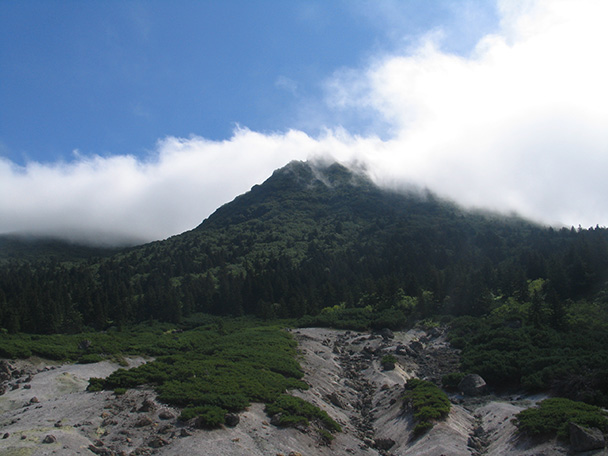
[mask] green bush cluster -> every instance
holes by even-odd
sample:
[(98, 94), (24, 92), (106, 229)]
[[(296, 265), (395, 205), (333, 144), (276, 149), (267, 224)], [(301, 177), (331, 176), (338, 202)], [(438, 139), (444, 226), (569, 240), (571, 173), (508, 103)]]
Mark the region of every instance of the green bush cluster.
[(414, 378), (407, 381), (405, 387), (407, 391), (404, 396), (405, 404), (413, 409), (416, 422), (414, 429), (414, 435), (421, 435), (432, 427), (434, 422), (447, 417), (451, 408), (451, 404), (446, 394), (441, 389), (431, 382)]
[(608, 334), (605, 328), (585, 328), (585, 337), (580, 337), (581, 331), (573, 329), (562, 330), (519, 323), (515, 325), (511, 321), (495, 316), (482, 318), (464, 317), (454, 320), (451, 325), (450, 336), (451, 343), (462, 350), (461, 359), (461, 367), (463, 371), (479, 373), (491, 386), (522, 387), (532, 392), (552, 390), (561, 396), (602, 406), (608, 406)]
[(103, 381), (91, 379), (90, 389), (98, 389), (101, 385), (104, 389), (129, 388), (144, 384), (153, 385), (158, 393), (159, 399), (167, 403), (183, 407), (211, 406), (233, 411), (243, 410), (252, 401), (268, 402), (286, 390), (293, 388), (305, 389), (307, 385), (300, 380), (303, 374), (295, 358), (295, 343), (289, 334), (276, 327), (260, 327), (244, 325), (229, 332), (223, 327), (220, 335), (216, 328), (202, 328), (172, 335), (172, 343), (157, 345), (154, 350), (164, 354), (153, 361), (132, 369), (119, 369)]
[(391, 354), (387, 354), (383, 356), (381, 360), (381, 364), (384, 370), (391, 370), (395, 368), (395, 363), (396, 365), (397, 360), (395, 356)]
[(557, 436), (565, 439), (569, 437), (569, 423), (575, 423), (584, 427), (593, 427), (598, 428), (604, 432), (608, 431), (608, 414), (598, 407), (584, 403), (563, 398), (550, 398), (541, 402), (535, 407), (527, 409), (516, 415), (515, 422), (519, 431), (534, 436)]
[(209, 429), (220, 427), (224, 424), (227, 411), (221, 407), (210, 405), (204, 405), (206, 406), (191, 407), (185, 408), (181, 413), (179, 419), (182, 421), (188, 421), (194, 418), (197, 418), (197, 424), (201, 427)]
[(308, 315), (299, 319), (297, 323), (298, 327), (328, 327), (340, 329), (348, 329), (360, 331), (375, 329), (389, 328), (395, 330), (402, 329), (407, 326), (409, 311), (394, 307), (384, 309), (380, 309), (376, 306), (350, 307), (338, 306), (325, 308), (317, 315)]
[(324, 411), (304, 400), (300, 398), (292, 396), (286, 394), (282, 394), (273, 401), (267, 404), (265, 410), (270, 417), (280, 414), (278, 422), (280, 426), (287, 427), (301, 425), (308, 425), (309, 420), (317, 420), (324, 426), (326, 430), (333, 432), (341, 432), (341, 426)]

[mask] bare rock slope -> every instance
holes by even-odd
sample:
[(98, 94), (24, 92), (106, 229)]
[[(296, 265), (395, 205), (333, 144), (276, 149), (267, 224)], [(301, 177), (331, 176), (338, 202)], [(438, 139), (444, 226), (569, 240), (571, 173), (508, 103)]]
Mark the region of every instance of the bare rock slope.
[[(333, 442), (328, 442), (311, 429), (278, 428), (270, 424), (262, 404), (254, 404), (239, 415), (239, 425), (211, 431), (196, 429), (177, 420), (180, 411), (158, 403), (153, 392), (146, 389), (130, 390), (119, 397), (110, 392), (85, 393), (88, 378), (106, 376), (119, 366), (107, 362), (90, 365), (47, 366), (36, 360), (14, 366), (10, 381), (5, 382), (6, 392), (0, 399), (0, 456), (83, 455), (215, 455), (219, 456), (396, 455), (438, 456), (443, 455), (550, 455), (569, 454), (567, 448), (556, 442), (538, 444), (518, 437), (511, 420), (516, 413), (534, 403), (537, 398), (483, 396), (474, 398), (454, 396), (452, 409), (446, 420), (438, 423), (428, 433), (417, 439), (413, 437), (414, 418), (403, 407), (403, 387), (408, 378), (417, 377), (438, 381), (442, 375), (457, 370), (458, 354), (447, 342), (442, 330), (397, 332), (384, 331), (376, 334), (313, 328), (292, 331), (299, 344), (306, 382), (312, 387), (308, 390), (292, 392), (323, 409), (342, 426), (343, 432), (336, 434)], [(390, 353), (398, 359), (394, 369), (384, 370), (381, 357)], [(144, 360), (131, 360), (136, 365)]]

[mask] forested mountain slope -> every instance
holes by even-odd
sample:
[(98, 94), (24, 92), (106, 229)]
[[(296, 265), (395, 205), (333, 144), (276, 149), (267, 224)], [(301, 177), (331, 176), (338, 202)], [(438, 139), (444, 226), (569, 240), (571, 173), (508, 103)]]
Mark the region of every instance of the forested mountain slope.
[(469, 212), (424, 192), (397, 193), (378, 188), (367, 178), (338, 164), (324, 166), (294, 161), (273, 174), (267, 181), (222, 207), (194, 230), (160, 241), (122, 251), (108, 258), (67, 263), (48, 261), (24, 263), (9, 262), (0, 268), (0, 327), (10, 330), (47, 333), (79, 331), (84, 326), (100, 328), (149, 319), (177, 322), (195, 311), (223, 315), (254, 314), (263, 317), (298, 317), (318, 314), (324, 307), (365, 308), (379, 313), (390, 312), (390, 321), (399, 325), (414, 312), (419, 318), (435, 314), (481, 315), (491, 310), (498, 299), (512, 297), (529, 302), (533, 280), (544, 303), (539, 308), (539, 318), (560, 325), (566, 301), (594, 297), (600, 299), (608, 270), (608, 230), (601, 228), (585, 230), (544, 228), (517, 218)]

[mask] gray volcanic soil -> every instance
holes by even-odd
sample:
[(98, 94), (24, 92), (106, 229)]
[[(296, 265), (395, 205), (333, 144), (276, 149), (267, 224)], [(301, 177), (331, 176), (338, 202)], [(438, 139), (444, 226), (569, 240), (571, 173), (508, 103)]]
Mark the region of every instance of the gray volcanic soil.
[[(458, 354), (446, 341), (442, 330), (426, 332), (416, 329), (384, 335), (316, 328), (292, 330), (298, 343), (306, 382), (312, 387), (308, 390), (291, 392), (321, 407), (344, 428), (331, 443), (324, 442), (313, 426), (307, 429), (282, 429), (271, 425), (262, 404), (253, 404), (240, 415), (239, 425), (210, 431), (195, 429), (192, 424), (178, 422), (179, 410), (159, 403), (150, 389), (134, 389), (119, 397), (109, 392), (85, 392), (89, 377), (105, 377), (119, 366), (108, 362), (94, 364), (53, 366), (40, 360), (12, 362), (17, 371), (0, 400), (0, 456), (83, 455), (162, 455), (214, 456), (381, 455), (455, 456), (464, 455), (567, 455), (569, 449), (558, 442), (538, 443), (517, 437), (511, 419), (519, 411), (534, 404), (540, 397), (502, 397), (490, 396), (470, 398), (454, 395), (452, 409), (448, 417), (419, 439), (413, 441), (412, 432), (414, 424), (411, 414), (402, 405), (403, 386), (409, 377), (418, 377), (437, 381), (442, 375), (457, 370)], [(394, 370), (384, 371), (379, 360), (387, 353), (393, 353), (399, 360)], [(130, 360), (135, 365), (144, 361)]]

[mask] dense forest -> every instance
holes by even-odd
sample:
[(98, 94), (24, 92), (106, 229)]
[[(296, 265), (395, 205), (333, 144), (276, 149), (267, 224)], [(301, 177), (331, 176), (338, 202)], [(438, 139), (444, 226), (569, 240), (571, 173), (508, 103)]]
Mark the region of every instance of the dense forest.
[(169, 239), (119, 251), (107, 257), (75, 255), (70, 259), (49, 255), (38, 261), (6, 257), (0, 265), (0, 327), (9, 332), (52, 333), (81, 331), (85, 328), (102, 329), (150, 319), (173, 322), (198, 312), (220, 315), (254, 315), (264, 318), (313, 316), (336, 309), (371, 309), (377, 317), (384, 312), (392, 326), (403, 324), (411, 317), (423, 318), (435, 315), (482, 316), (510, 300), (531, 304), (534, 322), (560, 329), (565, 325), (569, 305), (577, 300), (604, 301), (608, 268), (608, 229), (545, 228), (515, 217), (466, 211), (427, 192), (399, 192), (380, 189), (365, 177), (337, 164), (321, 168), (303, 162), (293, 162), (273, 174), (267, 181), (222, 207), (195, 229)]

